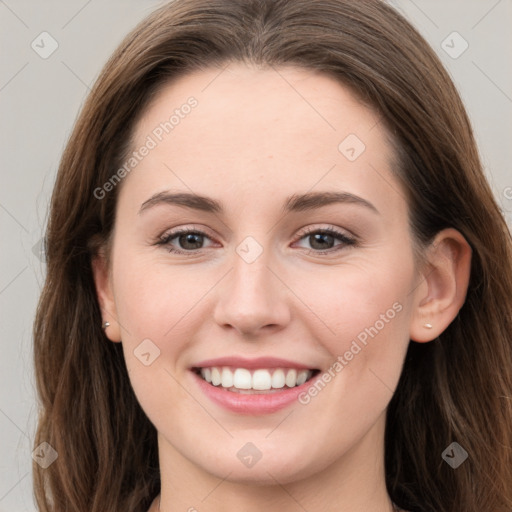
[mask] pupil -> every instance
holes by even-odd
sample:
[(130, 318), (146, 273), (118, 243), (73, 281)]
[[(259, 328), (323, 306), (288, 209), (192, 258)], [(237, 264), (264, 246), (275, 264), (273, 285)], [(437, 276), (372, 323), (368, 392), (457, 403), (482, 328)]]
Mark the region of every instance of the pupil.
[(326, 234), (318, 233), (314, 235), (312, 235), (312, 236), (314, 243), (310, 244), (314, 247), (316, 242), (323, 242), (324, 244), (320, 243), (320, 247), (316, 247), (320, 249), (325, 249), (325, 245), (326, 242), (330, 244), (334, 240), (332, 235)]
[[(202, 235), (196, 234), (187, 234), (185, 235), (181, 235), (180, 240), (180, 244), (183, 248), (194, 249), (200, 248)], [(191, 247), (186, 247), (189, 242), (193, 246)]]

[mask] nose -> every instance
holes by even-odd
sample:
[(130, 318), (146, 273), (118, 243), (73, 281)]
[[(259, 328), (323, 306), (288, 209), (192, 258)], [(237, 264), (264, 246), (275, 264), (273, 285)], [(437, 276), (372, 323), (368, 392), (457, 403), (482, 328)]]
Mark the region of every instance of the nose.
[(260, 335), (267, 335), (271, 332), (276, 332), (284, 328), (289, 322), (291, 317), (286, 286), (277, 276), (279, 272), (272, 265), (267, 256), (268, 251), (264, 251), (255, 261), (249, 263), (237, 254), (234, 255), (232, 269), (225, 278), (222, 285), (217, 290), (217, 300), (214, 312), (214, 321), (224, 329), (234, 329), (242, 336), (255, 339)]

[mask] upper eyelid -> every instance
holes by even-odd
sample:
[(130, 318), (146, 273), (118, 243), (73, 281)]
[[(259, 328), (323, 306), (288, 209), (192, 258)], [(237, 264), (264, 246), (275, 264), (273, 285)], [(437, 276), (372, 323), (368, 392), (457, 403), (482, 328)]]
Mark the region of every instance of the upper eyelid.
[[(354, 234), (345, 228), (341, 228), (330, 225), (318, 226), (314, 226), (308, 225), (303, 227), (298, 230), (299, 234), (298, 236), (303, 236), (312, 232), (333, 230), (338, 232), (338, 231), (342, 234), (346, 234), (346, 236), (357, 237)], [(196, 232), (210, 236), (215, 237), (209, 234), (210, 230), (208, 228), (198, 227), (195, 225), (185, 225), (184, 227), (180, 227), (172, 228), (163, 232), (163, 234), (158, 238), (165, 238), (171, 235), (178, 234), (182, 232)]]
[(328, 225), (327, 227), (315, 227), (307, 226), (298, 231), (301, 233), (297, 236), (300, 238), (304, 237), (306, 235), (313, 233), (325, 231), (327, 232), (332, 231), (341, 235), (343, 235), (349, 238), (357, 238), (356, 235), (344, 228), (341, 228)]
[(159, 240), (165, 240), (171, 238), (171, 239), (181, 234), (186, 233), (195, 233), (203, 235), (213, 240), (216, 238), (209, 233), (207, 229), (200, 227), (186, 226), (184, 227), (179, 227), (168, 230), (158, 237)]

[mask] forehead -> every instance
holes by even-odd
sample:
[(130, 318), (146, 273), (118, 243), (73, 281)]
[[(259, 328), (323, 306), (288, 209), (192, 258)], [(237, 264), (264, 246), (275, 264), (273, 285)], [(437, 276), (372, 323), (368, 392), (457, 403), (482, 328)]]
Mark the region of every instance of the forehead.
[(307, 191), (319, 184), (324, 187), (351, 188), (353, 192), (377, 195), (382, 192), (382, 184), (394, 178), (390, 174), (391, 148), (377, 114), (359, 102), (350, 90), (332, 77), (315, 71), (294, 67), (258, 67), (232, 63), (225, 67), (196, 71), (180, 77), (161, 87), (135, 127), (133, 150), (143, 147), (151, 139), (151, 148), (128, 178), (141, 196), (167, 188), (190, 189), (213, 196), (214, 191), (241, 194), (270, 187), (267, 192), (277, 194), (281, 188)]
[[(214, 68), (192, 72), (162, 85), (136, 127), (137, 140), (172, 118), (173, 113), (178, 114), (172, 122), (172, 139), (179, 140), (180, 134), (186, 137), (193, 129), (195, 143), (200, 144), (210, 141), (228, 143), (223, 135), (230, 130), (230, 140), (236, 136), (237, 141), (243, 138), (245, 147), (258, 137), (259, 148), (263, 142), (269, 147), (275, 147), (287, 136), (307, 132), (311, 138), (311, 146), (321, 141), (328, 145), (334, 142), (349, 129), (357, 132), (362, 137), (378, 123), (378, 116), (367, 107), (362, 105), (349, 89), (331, 76), (312, 70), (290, 66), (284, 67), (259, 67), (232, 63), (223, 68)], [(281, 132), (282, 137), (277, 140), (264, 136), (266, 133)], [(186, 104), (193, 97), (197, 104), (193, 109), (186, 108)], [(188, 111), (184, 116), (182, 110)]]

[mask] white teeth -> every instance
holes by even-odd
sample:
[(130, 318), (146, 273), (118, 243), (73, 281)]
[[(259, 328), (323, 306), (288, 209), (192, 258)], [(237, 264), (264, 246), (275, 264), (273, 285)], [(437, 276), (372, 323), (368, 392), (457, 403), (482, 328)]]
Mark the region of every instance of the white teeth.
[(261, 369), (255, 371), (252, 377), (252, 388), (258, 390), (267, 390), (271, 388), (271, 377), (270, 373), (266, 370)]
[(209, 368), (201, 368), (200, 373), (203, 379), (215, 386), (219, 386), (233, 391), (238, 390), (247, 390), (266, 391), (274, 389), (280, 389), (285, 387), (292, 388), (304, 384), (314, 373), (310, 370), (301, 370), (280, 368), (274, 369), (258, 369), (253, 371), (243, 368), (232, 369), (228, 367), (211, 367)]
[(239, 368), (235, 370), (233, 380), (233, 386), (239, 389), (251, 389), (252, 385), (252, 380), (250, 371), (246, 369)]
[(297, 376), (297, 386), (304, 384), (306, 381), (308, 376), (308, 372), (305, 370), (303, 370), (299, 372)]
[(282, 369), (279, 369), (275, 370), (272, 376), (271, 387), (274, 388), (279, 389), (284, 387), (285, 383), (285, 373)]
[(227, 368), (223, 368), (222, 370), (221, 377), (221, 383), (222, 387), (227, 388), (232, 387), (234, 383), (233, 373)]
[(214, 366), (211, 370), (211, 381), (212, 385), (216, 386), (220, 384), (221, 382), (221, 375), (219, 369), (215, 367)]
[(296, 385), (297, 377), (297, 371), (294, 369), (288, 370), (288, 373), (286, 374), (285, 383), (288, 387), (293, 387)]
[(202, 369), (202, 375), (205, 380), (210, 383), (211, 383), (211, 369), (209, 368), (206, 368)]

